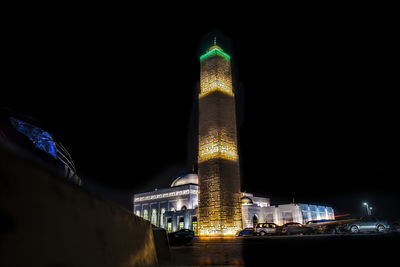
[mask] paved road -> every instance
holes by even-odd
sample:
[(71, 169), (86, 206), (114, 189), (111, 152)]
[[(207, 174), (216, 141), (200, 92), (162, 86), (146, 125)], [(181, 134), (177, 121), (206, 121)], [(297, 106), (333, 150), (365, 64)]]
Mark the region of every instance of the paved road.
[(339, 266), (343, 265), (369, 263), (374, 259), (380, 259), (381, 263), (388, 262), (391, 257), (395, 258), (393, 251), (394, 248), (400, 246), (400, 233), (391, 233), (389, 234), (325, 235), (293, 236), (249, 237), (225, 238), (195, 238), (191, 244), (182, 246), (171, 246), (171, 261), (167, 262), (162, 262), (160, 266), (201, 266), (205, 265), (240, 266), (285, 266), (291, 264), (311, 266), (333, 264)]

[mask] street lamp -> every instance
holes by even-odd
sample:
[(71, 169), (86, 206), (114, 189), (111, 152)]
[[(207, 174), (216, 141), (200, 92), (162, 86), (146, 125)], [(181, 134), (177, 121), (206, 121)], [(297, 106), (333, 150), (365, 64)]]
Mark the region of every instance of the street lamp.
[(364, 202), (363, 205), (366, 206), (367, 211), (367, 215), (372, 215), (370, 213), (370, 209), (367, 202)]
[(374, 208), (370, 207), (369, 206), (369, 211), (370, 211), (369, 215), (372, 215), (372, 209)]

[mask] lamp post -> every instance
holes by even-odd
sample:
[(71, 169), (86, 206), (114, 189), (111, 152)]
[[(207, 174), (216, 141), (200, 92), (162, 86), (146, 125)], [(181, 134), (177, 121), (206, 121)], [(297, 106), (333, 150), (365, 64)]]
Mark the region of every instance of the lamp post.
[(370, 209), (367, 202), (364, 202), (363, 205), (366, 206), (367, 211), (367, 215), (372, 215), (370, 213)]
[(374, 208), (370, 207), (369, 208), (369, 215), (372, 215), (372, 209)]

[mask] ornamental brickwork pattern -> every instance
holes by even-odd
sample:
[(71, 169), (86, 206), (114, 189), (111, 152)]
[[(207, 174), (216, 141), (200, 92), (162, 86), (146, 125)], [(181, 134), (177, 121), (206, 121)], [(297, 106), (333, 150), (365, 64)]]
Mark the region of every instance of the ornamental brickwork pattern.
[(216, 53), (213, 49), (201, 58), (201, 72), (199, 102), (199, 146), (198, 165), (199, 187), (199, 221), (198, 226), (200, 235), (233, 235), (241, 228), (242, 224), (240, 197), (240, 176), (237, 145), (235, 100), (232, 85), (230, 58), (224, 53)]

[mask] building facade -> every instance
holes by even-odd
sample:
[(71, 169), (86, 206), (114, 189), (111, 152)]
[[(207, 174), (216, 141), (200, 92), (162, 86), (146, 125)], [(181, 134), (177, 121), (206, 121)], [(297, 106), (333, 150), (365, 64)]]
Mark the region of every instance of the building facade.
[(242, 215), (243, 228), (249, 228), (254, 227), (254, 225), (260, 222), (265, 222), (265, 214), (266, 208), (270, 206), (270, 198), (256, 197), (252, 194), (248, 193), (242, 193), (241, 203)]
[[(199, 182), (198, 175), (192, 171), (184, 173), (173, 181), (169, 188), (157, 189), (150, 192), (135, 194), (133, 198), (133, 209), (135, 214), (149, 221), (154, 225), (165, 229), (169, 232), (177, 231), (184, 228), (193, 230), (197, 234), (199, 234), (199, 211), (198, 207), (199, 197)], [(268, 198), (256, 197), (248, 193), (240, 193), (240, 206), (241, 210), (240, 214), (242, 215), (241, 221), (252, 221), (254, 216), (264, 218), (264, 208), (270, 205)]]
[(274, 223), (278, 225), (282, 225), (286, 223), (295, 222), (305, 224), (309, 221), (316, 220), (335, 220), (333, 208), (327, 206), (323, 206), (300, 203), (291, 203), (289, 204), (279, 205), (258, 207), (258, 206), (246, 204), (242, 204), (243, 220), (243, 228), (249, 228), (254, 227), (255, 224), (261, 222), (267, 222)]
[(237, 143), (235, 98), (232, 86), (232, 82), (230, 56), (218, 46), (214, 44), (205, 54), (200, 57), (200, 83), (199, 104), (199, 130), (198, 135), (199, 141), (198, 164), (199, 186), (199, 235), (234, 235), (242, 226), (242, 219), (240, 201), (240, 176)]
[[(193, 219), (186, 216), (191, 211), (194, 215), (198, 205), (198, 186), (197, 175), (193, 173), (188, 173), (175, 179), (171, 185), (171, 187), (138, 194), (134, 194), (133, 205), (134, 213), (138, 216), (150, 221), (154, 225), (170, 230), (177, 230), (177, 225), (179, 225), (179, 221), (182, 221), (182, 216), (185, 217), (185, 224), (181, 228), (191, 229), (192, 228), (189, 222)], [(184, 211), (184, 215), (175, 213), (175, 212)], [(172, 217), (178, 220), (176, 223), (172, 221)], [(168, 226), (167, 222), (171, 222)]]
[[(198, 177), (193, 171), (185, 173), (174, 180), (169, 188), (158, 189), (150, 192), (135, 194), (133, 198), (133, 209), (135, 214), (149, 221), (154, 225), (165, 229), (169, 232), (173, 232), (182, 229), (192, 229), (198, 236), (199, 232), (198, 222), (199, 223), (198, 205), (199, 195)], [(278, 225), (282, 225), (289, 222), (296, 222), (304, 224), (311, 220), (334, 219), (334, 211), (331, 207), (297, 203), (271, 206), (269, 198), (255, 196), (250, 193), (241, 193), (241, 198), (240, 202), (243, 228), (249, 228), (254, 227), (257, 223), (268, 222), (272, 222)]]

